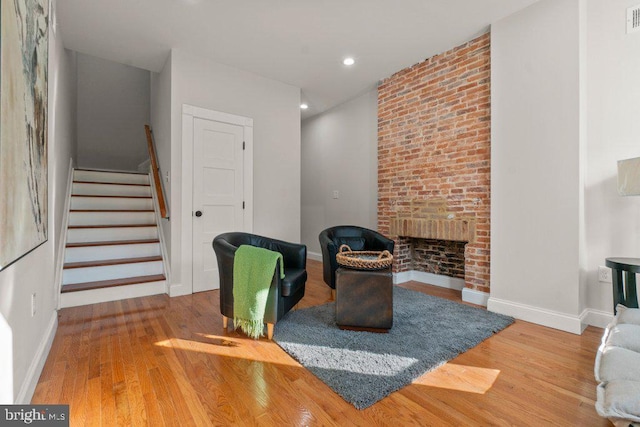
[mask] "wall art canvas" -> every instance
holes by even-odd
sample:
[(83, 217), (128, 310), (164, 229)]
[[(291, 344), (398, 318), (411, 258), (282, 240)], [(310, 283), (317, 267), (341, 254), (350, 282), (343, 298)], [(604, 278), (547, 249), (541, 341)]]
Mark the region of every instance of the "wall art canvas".
[(4, 268), (46, 241), (48, 237), (47, 163), (48, 85), (47, 81), (49, 0), (1, 0), (0, 7), (0, 169), (0, 269)]

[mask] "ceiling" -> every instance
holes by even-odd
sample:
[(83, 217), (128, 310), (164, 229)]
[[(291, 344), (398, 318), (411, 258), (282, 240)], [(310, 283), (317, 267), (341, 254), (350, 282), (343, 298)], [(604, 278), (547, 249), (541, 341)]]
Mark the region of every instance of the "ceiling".
[[(465, 42), (486, 31), (490, 24), (533, 3), (538, 0), (57, 0), (58, 26), (65, 48), (156, 72), (160, 72), (172, 47), (300, 88), (302, 101), (309, 103), (309, 109), (301, 113), (303, 119), (342, 103), (374, 87), (379, 81), (406, 67)], [(355, 65), (346, 68), (341, 62), (347, 55), (356, 59)]]

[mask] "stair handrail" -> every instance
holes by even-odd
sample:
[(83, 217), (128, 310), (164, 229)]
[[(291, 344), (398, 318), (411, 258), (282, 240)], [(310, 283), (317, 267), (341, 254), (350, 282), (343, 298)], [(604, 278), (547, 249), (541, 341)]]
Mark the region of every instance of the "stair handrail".
[(158, 163), (154, 146), (151, 128), (149, 125), (145, 125), (145, 129), (149, 154), (151, 165), (151, 169), (155, 186), (160, 213), (161, 218), (168, 218), (168, 212), (164, 196), (164, 193), (160, 176)]

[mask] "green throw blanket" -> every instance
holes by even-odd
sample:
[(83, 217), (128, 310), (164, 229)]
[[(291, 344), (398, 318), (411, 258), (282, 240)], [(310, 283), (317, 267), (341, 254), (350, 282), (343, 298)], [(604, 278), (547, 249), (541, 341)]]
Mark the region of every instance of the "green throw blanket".
[(249, 336), (256, 339), (263, 335), (263, 322), (269, 290), (278, 260), (280, 265), (281, 278), (284, 278), (284, 270), (282, 254), (262, 248), (246, 245), (240, 245), (235, 253), (233, 275), (234, 319), (234, 327), (239, 328)]

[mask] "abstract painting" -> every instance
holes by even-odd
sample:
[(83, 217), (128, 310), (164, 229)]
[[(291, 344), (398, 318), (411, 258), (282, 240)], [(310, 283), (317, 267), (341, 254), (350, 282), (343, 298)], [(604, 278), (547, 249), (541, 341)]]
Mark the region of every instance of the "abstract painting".
[(7, 266), (46, 241), (48, 237), (48, 191), (47, 172), (48, 82), (47, 78), (48, 48), (49, 0), (0, 0), (0, 54), (1, 58), (0, 77), (0, 270)]

